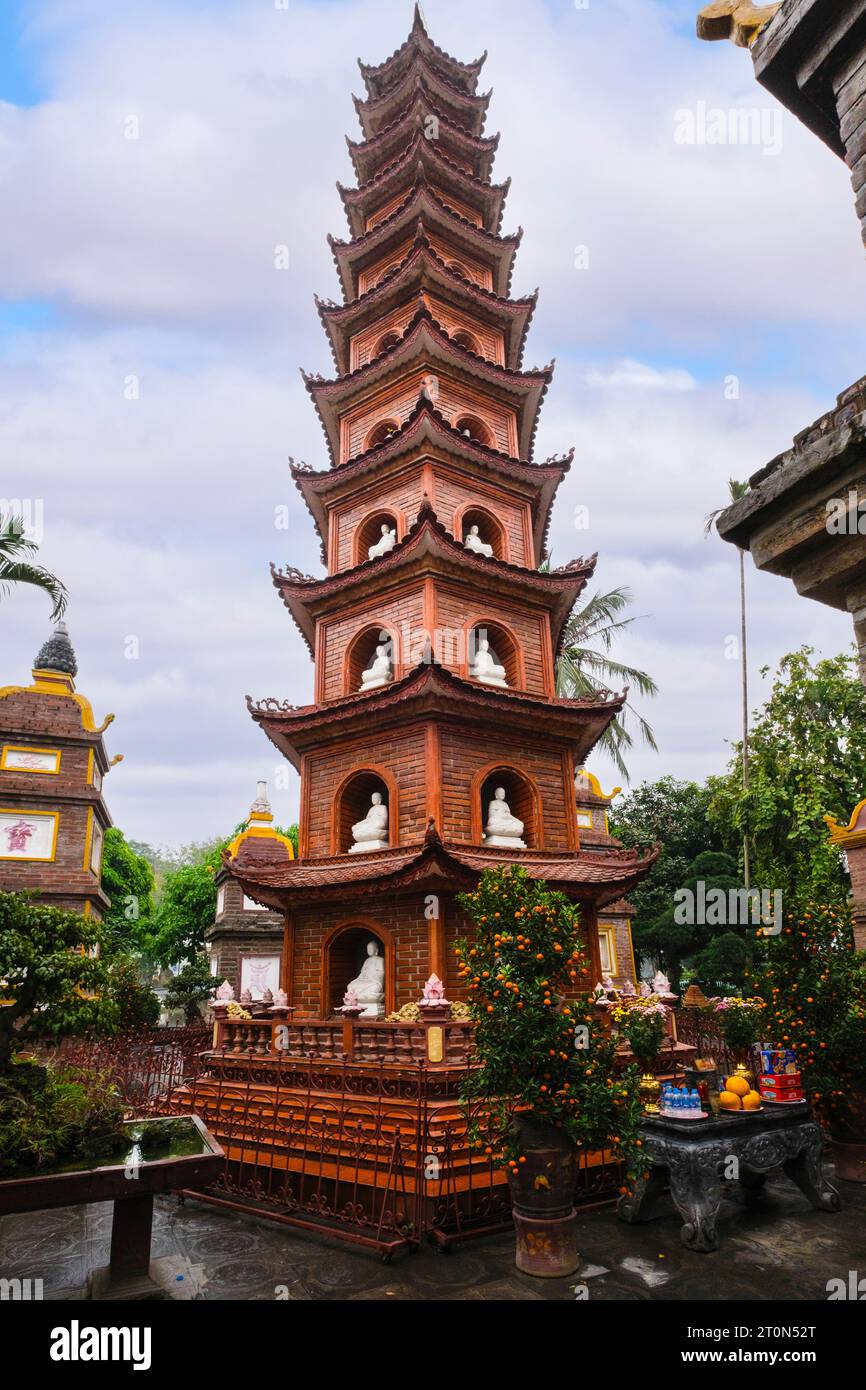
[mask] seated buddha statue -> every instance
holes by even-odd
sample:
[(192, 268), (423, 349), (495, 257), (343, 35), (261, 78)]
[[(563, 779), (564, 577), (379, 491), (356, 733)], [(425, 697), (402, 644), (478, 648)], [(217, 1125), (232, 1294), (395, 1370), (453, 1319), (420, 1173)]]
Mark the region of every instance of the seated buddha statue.
[(392, 664), (386, 645), (379, 644), (376, 648), (375, 655), (370, 666), (362, 672), (361, 684), (360, 688), (362, 692), (381, 687), (389, 683), (393, 679)]
[(475, 655), (470, 663), (469, 672), (471, 677), (485, 684), (502, 688), (507, 688), (506, 672), (504, 667), (498, 664), (490, 650), (488, 639), (483, 639), (478, 643)]
[(371, 799), (371, 806), (365, 818), (352, 826), (353, 843), (349, 848), (350, 853), (362, 852), (387, 848), (388, 844), (387, 836), (388, 818), (387, 806), (383, 804), (382, 793), (374, 792)]
[(479, 533), (479, 525), (473, 524), (464, 539), (464, 547), (470, 549), (476, 553), (489, 558), (493, 556), (493, 547), (489, 544), (483, 541)]
[(368, 559), (381, 557), (393, 549), (397, 541), (396, 529), (389, 526), (387, 522), (382, 522), (380, 539), (368, 548)]
[(384, 961), (379, 952), (379, 945), (375, 940), (369, 940), (366, 947), (367, 955), (358, 977), (350, 982), (345, 995), (354, 997), (355, 1006), (362, 1006), (361, 1018), (378, 1018), (384, 1015), (385, 992), (384, 985)]
[(526, 844), (522, 837), (525, 823), (513, 816), (507, 801), (504, 787), (497, 787), (494, 793), (494, 797), (489, 804), (485, 829), (485, 845), (492, 847), (515, 848), (527, 848)]

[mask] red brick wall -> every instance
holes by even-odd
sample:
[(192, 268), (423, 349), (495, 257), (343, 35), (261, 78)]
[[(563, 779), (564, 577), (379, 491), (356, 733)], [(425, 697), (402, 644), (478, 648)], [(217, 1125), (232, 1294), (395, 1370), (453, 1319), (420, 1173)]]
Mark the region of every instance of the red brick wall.
[(508, 742), (501, 738), (480, 740), (474, 731), (460, 732), (442, 728), (440, 735), (441, 757), (442, 832), (444, 838), (468, 842), (472, 840), (471, 789), (474, 776), (495, 761), (532, 775), (539, 791), (543, 824), (541, 847), (550, 850), (575, 848), (566, 809), (569, 790), (559, 749), (548, 744), (535, 745), (527, 741)]
[(372, 599), (362, 608), (329, 622), (322, 622), (318, 637), (317, 649), (319, 654), (318, 667), (322, 674), (321, 699), (331, 700), (348, 693), (344, 688), (344, 667), (346, 654), (354, 638), (365, 629), (374, 626), (394, 632), (395, 658), (398, 663), (402, 660), (404, 623), (412, 633), (423, 628), (423, 582), (419, 581), (416, 585), (386, 600), (376, 601)]
[[(396, 783), (398, 794), (398, 811), (397, 836), (400, 843), (418, 842), (423, 838), (427, 821), (427, 786), (424, 727), (409, 727), (367, 739), (363, 744), (341, 744), (329, 750), (310, 755), (304, 789), (304, 807), (301, 824), (306, 845), (305, 856), (318, 856), (331, 854), (332, 811), (339, 788), (348, 774), (357, 768), (379, 767), (388, 771)], [(392, 836), (395, 828), (393, 806), (389, 806)], [(335, 852), (345, 853), (349, 846), (340, 844)]]

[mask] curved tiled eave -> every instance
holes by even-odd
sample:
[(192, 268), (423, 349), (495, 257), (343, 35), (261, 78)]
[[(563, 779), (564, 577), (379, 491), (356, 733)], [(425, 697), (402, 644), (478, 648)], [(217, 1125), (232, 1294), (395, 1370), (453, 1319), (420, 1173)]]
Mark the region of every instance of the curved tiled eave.
[(479, 262), (491, 270), (494, 291), (499, 298), (507, 298), (510, 290), (514, 259), (522, 238), (522, 229), (508, 236), (494, 235), (476, 226), (446, 205), (424, 179), (418, 179), (403, 204), (373, 230), (348, 242), (329, 235), (328, 240), (346, 300), (354, 299), (358, 293), (358, 278), (361, 272), (381, 259), (393, 245), (403, 243), (414, 223), (416, 235), (428, 226), (439, 233), (460, 252)]
[(414, 575), (431, 574), (463, 581), (475, 577), (481, 587), (513, 601), (515, 594), (521, 594), (527, 603), (543, 606), (549, 614), (554, 650), (558, 650), (566, 622), (575, 601), (593, 573), (597, 556), (577, 559), (563, 569), (551, 571), (534, 570), (496, 559), (480, 556), (466, 549), (438, 519), (428, 502), (424, 503), (407, 535), (386, 555), (364, 561), (349, 569), (316, 579), (293, 569), (282, 571), (271, 565), (272, 581), (312, 653), (314, 649), (316, 619), (338, 604), (350, 604), (355, 598), (405, 583), (405, 568), (414, 566)]
[(455, 841), (442, 841), (432, 821), (423, 840), (367, 854), (325, 856), (291, 861), (281, 866), (269, 864), (236, 866), (226, 861), (248, 896), (281, 910), (300, 901), (337, 901), (350, 888), (353, 896), (401, 891), (416, 892), (422, 885), (446, 885), (450, 888), (473, 885), (484, 869), (502, 864), (520, 864), (531, 878), (542, 879), (572, 896), (602, 906), (617, 902), (646, 876), (661, 851), (657, 845), (641, 855), (631, 850), (602, 856), (530, 850), (520, 851), (494, 850)]
[(346, 374), (349, 370), (351, 338), (387, 315), (413, 294), (429, 291), (456, 302), (463, 312), (475, 313), (483, 324), (502, 332), (505, 346), (505, 365), (511, 370), (520, 370), (526, 338), (537, 301), (538, 291), (519, 299), (506, 299), (471, 283), (447, 266), (433, 249), (422, 231), (416, 237), (414, 246), (395, 274), (360, 297), (342, 305), (315, 299), (319, 315), (329, 338), (335, 365), (339, 373)]
[(504, 204), (510, 185), (510, 178), (501, 184), (494, 184), (466, 174), (419, 130), (408, 146), (395, 161), (370, 181), (357, 188), (346, 188), (338, 182), (337, 187), (342, 200), (352, 236), (357, 238), (365, 233), (368, 217), (395, 197), (401, 187), (405, 185), (406, 191), (417, 181), (425, 177), (454, 196), (457, 201), (475, 208), (481, 217), (484, 229), (495, 236), (500, 232)]
[(359, 58), (358, 65), (369, 93), (374, 96), (382, 93), (398, 80), (416, 56), (422, 57), (442, 73), (443, 80), (469, 94), (475, 93), (479, 75), (487, 56), (486, 50), (477, 60), (462, 62), (435, 44), (428, 34), (417, 3), (414, 9), (412, 28), (407, 39), (390, 57), (378, 64), (365, 64)]
[(304, 375), (305, 384), (314, 402), (327, 439), (332, 462), (337, 464), (340, 445), (340, 422), (343, 414), (373, 387), (388, 385), (415, 367), (434, 367), (436, 363), (453, 372), (456, 380), (470, 380), (503, 405), (515, 411), (518, 421), (518, 457), (531, 458), (541, 404), (554, 371), (554, 362), (542, 368), (517, 372), (491, 363), (453, 342), (426, 308), (421, 307), (399, 341), (372, 362), (347, 375), (331, 380)]
[(430, 100), (425, 100), (421, 92), (416, 90), (405, 107), (390, 124), (369, 140), (354, 141), (347, 135), (346, 142), (359, 184), (369, 181), (377, 167), (381, 169), (385, 160), (390, 163), (409, 142), (411, 135), (405, 134), (417, 127), (425, 127), (430, 117), (435, 117), (439, 124), (439, 139), (446, 148), (453, 148), (473, 165), (475, 176), (482, 179), (489, 179), (500, 140), (499, 134), (487, 137), (474, 135), (453, 121)]
[(476, 136), (482, 136), (491, 94), (466, 94), (450, 83), (422, 56), (418, 54), (393, 86), (379, 96), (363, 98), (353, 96), (352, 100), (366, 140), (372, 138), (392, 123), (396, 116), (406, 105), (415, 91), (420, 90), (432, 97), (446, 112), (451, 120)]
[(434, 662), (420, 664), (401, 679), (375, 691), (352, 695), (324, 704), (296, 707), (271, 699), (255, 702), (247, 696), (248, 711), (280, 752), (299, 768), (304, 754), (332, 745), (335, 739), (349, 739), (372, 728), (382, 732), (403, 727), (407, 721), (435, 718), (437, 722), (453, 725), (488, 738), (494, 733), (508, 739), (553, 741), (571, 749), (576, 761), (583, 761), (624, 705), (627, 693), (600, 692), (594, 699), (564, 700), (513, 690), (494, 689), (457, 674)]

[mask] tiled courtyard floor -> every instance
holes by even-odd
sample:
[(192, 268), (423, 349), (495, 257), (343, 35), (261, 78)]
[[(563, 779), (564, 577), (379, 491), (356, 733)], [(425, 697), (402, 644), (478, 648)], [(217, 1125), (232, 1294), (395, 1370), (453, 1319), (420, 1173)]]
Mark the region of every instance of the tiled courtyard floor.
[[(609, 1209), (588, 1213), (580, 1219), (580, 1248), (586, 1261), (580, 1274), (561, 1281), (542, 1281), (517, 1274), (513, 1264), (513, 1238), (509, 1235), (479, 1239), (440, 1255), (429, 1245), (386, 1266), (373, 1254), (342, 1243), (322, 1240), (264, 1220), (170, 1197), (156, 1199), (153, 1252), (182, 1296), (213, 1300), (273, 1300), (279, 1285), (282, 1298), (301, 1300), (345, 1299), (460, 1300), (575, 1299), (575, 1284), (585, 1281), (590, 1300), (698, 1300), (741, 1299), (826, 1300), (828, 1279), (847, 1278), (851, 1269), (866, 1275), (866, 1186), (837, 1183), (844, 1209), (836, 1215), (815, 1211), (792, 1185), (782, 1178), (769, 1182), (763, 1195), (752, 1200), (731, 1185), (720, 1215), (721, 1249), (707, 1256), (690, 1253), (679, 1244), (679, 1220), (668, 1199), (661, 1201), (654, 1221), (629, 1228)], [(46, 1299), (85, 1298), (88, 1271), (107, 1262), (111, 1215), (109, 1203), (7, 1217), (0, 1219), (0, 1278), (42, 1278)]]

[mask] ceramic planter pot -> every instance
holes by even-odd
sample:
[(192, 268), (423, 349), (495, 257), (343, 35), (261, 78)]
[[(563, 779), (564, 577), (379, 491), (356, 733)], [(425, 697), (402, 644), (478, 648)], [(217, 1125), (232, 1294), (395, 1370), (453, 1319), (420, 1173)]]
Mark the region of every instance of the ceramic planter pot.
[(576, 1214), (574, 1205), (577, 1159), (573, 1144), (559, 1129), (523, 1121), (515, 1129), (523, 1161), (510, 1179), (512, 1210), (516, 1235), (516, 1265), (522, 1272), (544, 1278), (564, 1277), (577, 1271), (582, 1263), (576, 1241)]
[(830, 1122), (830, 1145), (833, 1156), (836, 1176), (845, 1181), (866, 1183), (866, 1090), (852, 1097), (848, 1121), (838, 1123)]

